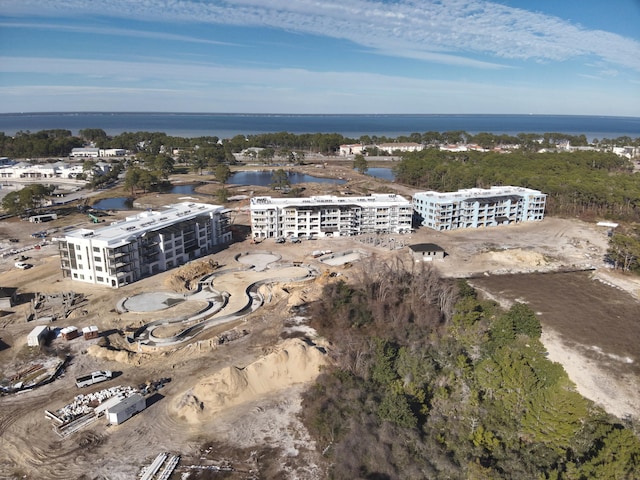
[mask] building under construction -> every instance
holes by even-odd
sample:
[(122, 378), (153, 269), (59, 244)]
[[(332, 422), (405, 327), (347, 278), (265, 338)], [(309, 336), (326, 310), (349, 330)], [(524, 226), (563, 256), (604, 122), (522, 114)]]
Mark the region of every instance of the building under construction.
[(64, 276), (79, 281), (117, 288), (170, 269), (213, 252), (232, 240), (229, 226), (229, 210), (221, 206), (186, 202), (172, 205), (160, 211), (146, 211), (103, 227), (83, 228), (69, 232), (65, 237), (58, 239), (62, 271)]

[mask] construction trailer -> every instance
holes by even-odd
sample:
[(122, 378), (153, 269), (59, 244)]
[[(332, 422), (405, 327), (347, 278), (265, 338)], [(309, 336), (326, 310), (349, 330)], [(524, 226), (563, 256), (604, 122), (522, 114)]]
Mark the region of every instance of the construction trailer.
[(50, 213), (49, 214), (45, 214), (32, 216), (29, 217), (29, 222), (34, 223), (41, 223), (55, 220), (58, 218), (56, 213)]
[(146, 399), (141, 394), (137, 393), (121, 400), (121, 401), (107, 409), (106, 413), (109, 423), (113, 425), (118, 425), (129, 419), (134, 415), (142, 411), (146, 408)]
[(35, 327), (28, 335), (27, 342), (28, 346), (33, 347), (38, 347), (44, 344), (46, 341), (50, 331), (48, 326), (44, 325)]

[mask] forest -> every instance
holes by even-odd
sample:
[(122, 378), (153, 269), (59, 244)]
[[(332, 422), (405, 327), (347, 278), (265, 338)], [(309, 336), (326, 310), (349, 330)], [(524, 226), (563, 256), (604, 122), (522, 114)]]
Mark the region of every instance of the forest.
[(515, 152), (508, 154), (477, 152), (455, 153), (429, 149), (418, 152), (407, 153), (394, 169), (396, 181), (425, 190), (450, 191), (475, 187), (486, 188), (496, 185), (514, 185), (540, 190), (548, 195), (547, 212), (551, 215), (568, 215), (586, 218), (605, 218), (636, 221), (640, 219), (640, 183), (630, 161), (611, 153), (590, 151), (586, 152), (531, 153)]
[[(99, 148), (123, 148), (135, 153), (144, 152), (157, 155), (175, 148), (184, 150), (184, 155), (216, 158), (217, 162), (234, 162), (231, 153), (238, 153), (250, 147), (264, 148), (285, 157), (290, 152), (307, 152), (333, 155), (339, 151), (340, 145), (359, 143), (365, 145), (388, 143), (416, 142), (429, 146), (444, 144), (466, 143), (475, 144), (488, 149), (501, 145), (519, 145), (521, 151), (535, 151), (539, 149), (552, 147), (561, 142), (569, 142), (576, 147), (589, 144), (585, 135), (571, 135), (560, 133), (547, 133), (541, 134), (521, 133), (516, 136), (501, 135), (485, 132), (471, 134), (463, 131), (414, 133), (396, 137), (365, 135), (358, 138), (349, 138), (337, 133), (320, 133), (294, 134), (286, 132), (240, 135), (227, 139), (211, 136), (189, 138), (170, 136), (162, 132), (125, 132), (110, 137), (104, 130), (97, 128), (87, 128), (79, 131), (77, 136), (73, 136), (72, 132), (64, 129), (46, 130), (33, 133), (20, 131), (11, 137), (0, 131), (0, 156), (15, 158), (67, 157), (73, 149), (90, 143)], [(613, 139), (592, 139), (591, 144), (605, 149), (614, 146), (640, 146), (640, 138), (631, 138), (626, 136)], [(385, 154), (373, 148), (371, 154)]]
[(606, 219), (624, 222), (611, 236), (607, 259), (613, 268), (627, 272), (640, 273), (640, 229), (636, 226), (640, 219), (640, 173), (634, 171), (633, 162), (612, 153), (591, 151), (571, 152), (530, 153), (521, 151), (507, 154), (487, 152), (445, 152), (435, 149), (429, 149), (419, 152), (406, 153), (394, 169), (396, 181), (426, 190), (449, 191), (475, 187), (486, 188), (498, 185), (514, 185), (539, 190), (547, 194), (546, 215), (577, 217), (587, 221)]
[(314, 328), (331, 342), (334, 365), (326, 370), (304, 397), (302, 418), (327, 462), (330, 479), (535, 479), (539, 480), (640, 479), (640, 442), (631, 420), (621, 422), (578, 394), (561, 366), (548, 360), (540, 340), (541, 326), (534, 312), (524, 304), (517, 303), (505, 311), (494, 302), (481, 299), (465, 280), (443, 280), (427, 265), (405, 264), (399, 259), (387, 262), (372, 260), (358, 271), (357, 280), (348, 284), (341, 281), (327, 285), (320, 299), (305, 312)]

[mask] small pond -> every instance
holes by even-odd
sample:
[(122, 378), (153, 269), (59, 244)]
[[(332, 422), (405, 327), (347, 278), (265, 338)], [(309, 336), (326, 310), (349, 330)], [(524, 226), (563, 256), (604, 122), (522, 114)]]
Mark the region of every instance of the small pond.
[(160, 189), (160, 193), (179, 194), (183, 195), (187, 195), (196, 194), (196, 189), (198, 185), (196, 184), (180, 184), (178, 185), (169, 185)]
[[(226, 184), (239, 185), (244, 185), (267, 186), (272, 185), (272, 171), (240, 171), (232, 174)], [(308, 183), (326, 183), (339, 185), (347, 182), (344, 180), (318, 177), (296, 172), (287, 172), (289, 180), (291, 184)]]
[(133, 199), (126, 197), (114, 197), (102, 199), (92, 205), (92, 208), (99, 210), (131, 210), (133, 206)]
[(169, 188), (163, 191), (163, 193), (181, 194), (186, 195), (194, 194), (197, 186), (196, 184), (187, 184), (183, 185), (173, 185)]
[(366, 175), (385, 180), (391, 181), (395, 181), (395, 177), (391, 168), (380, 167), (367, 168)]

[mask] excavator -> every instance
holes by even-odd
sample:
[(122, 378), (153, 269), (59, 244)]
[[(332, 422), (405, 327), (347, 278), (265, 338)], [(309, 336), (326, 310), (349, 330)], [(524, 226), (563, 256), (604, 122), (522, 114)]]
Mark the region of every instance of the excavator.
[(100, 223), (104, 220), (102, 220), (98, 217), (90, 213), (89, 212), (88, 216), (92, 223)]

